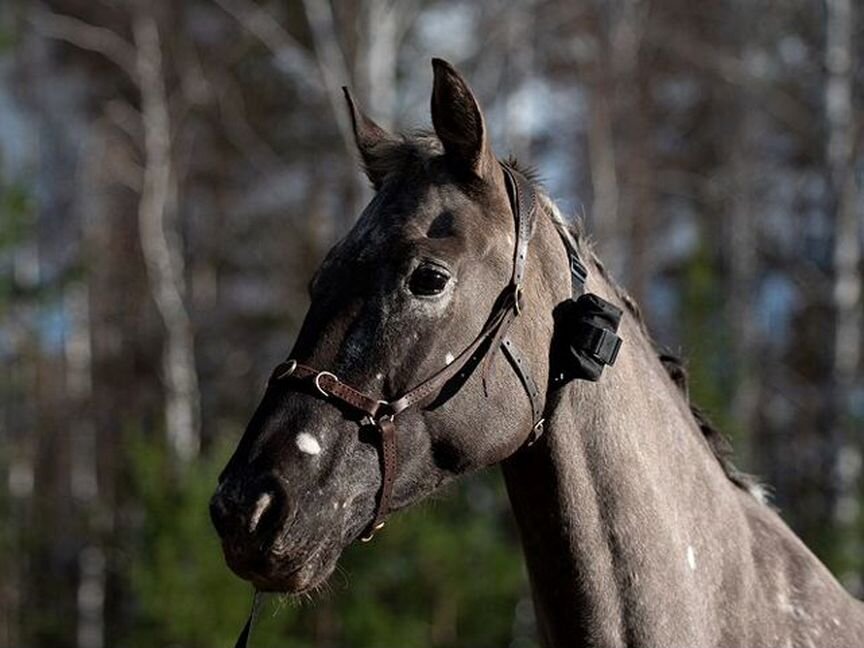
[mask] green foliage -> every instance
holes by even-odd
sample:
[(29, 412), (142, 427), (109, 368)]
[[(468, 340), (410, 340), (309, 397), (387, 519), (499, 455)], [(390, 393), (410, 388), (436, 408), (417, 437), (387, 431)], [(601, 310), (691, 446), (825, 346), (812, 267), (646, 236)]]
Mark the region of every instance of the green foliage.
[(729, 375), (730, 366), (728, 360), (731, 349), (727, 329), (717, 325), (717, 315), (723, 312), (723, 294), (722, 273), (717, 271), (716, 262), (706, 244), (702, 244), (689, 261), (683, 276), (681, 315), (685, 354), (690, 381), (691, 399), (707, 412), (713, 421), (727, 434), (734, 438), (738, 435), (728, 408), (732, 397)]
[[(464, 485), (457, 495), (439, 502), (434, 513), (427, 508), (401, 516), (376, 540), (377, 546), (355, 546), (346, 554), (346, 566), (352, 583), (341, 600), (348, 602), (343, 619), (346, 634), (353, 638), (369, 638), (350, 645), (363, 646), (398, 645), (407, 647), (436, 645), (459, 646), (499, 646), (508, 643), (516, 602), (528, 592), (522, 569), (522, 561), (513, 536), (502, 522), (503, 494), (491, 480), (481, 478)], [(476, 504), (485, 500), (489, 503), (484, 508)]]
[[(26, 186), (22, 183), (6, 183), (0, 176), (0, 253), (9, 251), (33, 238), (35, 234), (35, 220), (33, 204)], [(11, 273), (3, 272), (0, 276), (0, 313), (14, 294), (14, 284), (15, 280)]]
[(17, 42), (17, 36), (11, 27), (0, 20), (0, 54), (11, 51)]
[(127, 636), (123, 638), (122, 645), (146, 647), (176, 645), (195, 647), (229, 645), (231, 635), (239, 630), (248, 604), (249, 589), (236, 579), (232, 579), (223, 563), (218, 541), (208, 522), (207, 505), (225, 452), (215, 452), (184, 471), (176, 471), (162, 445), (138, 440), (129, 444), (133, 487), (143, 514), (141, 528), (135, 530), (132, 556), (127, 576), (137, 603), (135, 621)]
[(7, 248), (19, 243), (31, 233), (34, 224), (33, 205), (27, 188), (21, 183), (14, 183), (4, 184), (0, 180), (0, 248)]
[[(349, 547), (325, 592), (310, 601), (271, 598), (258, 618), (251, 644), (254, 648), (307, 648), (328, 645), (359, 647), (500, 646), (511, 642), (516, 604), (528, 594), (517, 540), (507, 518), (505, 495), (495, 474), (469, 479), (454, 495), (394, 518), (372, 543)], [(199, 647), (230, 646), (240, 629), (251, 602), (251, 589), (230, 573), (223, 561), (219, 544), (209, 522), (207, 504), (228, 451), (220, 447), (185, 470), (176, 470), (160, 445), (138, 441), (130, 454), (134, 492), (142, 508), (141, 527), (133, 532), (136, 542), (126, 576), (136, 601), (135, 618), (121, 644), (129, 646), (172, 646)]]

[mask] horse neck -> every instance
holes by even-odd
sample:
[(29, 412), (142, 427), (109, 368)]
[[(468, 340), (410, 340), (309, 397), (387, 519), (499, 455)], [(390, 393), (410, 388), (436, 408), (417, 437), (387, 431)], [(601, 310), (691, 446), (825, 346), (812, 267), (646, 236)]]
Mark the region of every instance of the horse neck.
[[(677, 627), (689, 627), (689, 645), (699, 645), (699, 627), (705, 628), (703, 608), (697, 609), (697, 589), (719, 579), (720, 566), (712, 562), (710, 545), (731, 531), (720, 526), (734, 515), (743, 495), (730, 484), (693, 419), (687, 403), (667, 375), (639, 321), (623, 304), (619, 293), (596, 264), (589, 260), (588, 289), (625, 309), (621, 332), (624, 342), (615, 366), (606, 369), (599, 383), (575, 381), (548, 397), (546, 434), (531, 447), (522, 449), (504, 463), (505, 480), (520, 530), (541, 631), (548, 645), (639, 645), (659, 640), (660, 645), (678, 645)], [(680, 620), (667, 629), (671, 608)], [(650, 642), (641, 635), (653, 632)]]

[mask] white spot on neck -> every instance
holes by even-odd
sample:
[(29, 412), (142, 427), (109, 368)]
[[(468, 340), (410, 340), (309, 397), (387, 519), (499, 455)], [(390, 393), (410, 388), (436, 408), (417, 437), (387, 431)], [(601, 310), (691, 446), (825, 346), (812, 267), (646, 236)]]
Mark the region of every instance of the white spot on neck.
[(377, 373), (375, 377), (377, 381), (383, 380), (383, 377), (384, 379), (383, 373)]
[(696, 570), (696, 562), (695, 551), (692, 546), (688, 546), (687, 551), (687, 562), (691, 570)]
[(770, 501), (770, 496), (768, 490), (763, 485), (759, 484), (750, 484), (747, 489), (750, 494), (761, 504), (766, 504)]
[(445, 356), (445, 363), (448, 365), (452, 363), (454, 359), (454, 357), (452, 353), (447, 353)]
[(295, 442), (299, 450), (304, 453), (314, 456), (319, 454), (321, 451), (321, 447), (317, 439), (312, 435), (306, 432), (302, 432), (297, 435)]

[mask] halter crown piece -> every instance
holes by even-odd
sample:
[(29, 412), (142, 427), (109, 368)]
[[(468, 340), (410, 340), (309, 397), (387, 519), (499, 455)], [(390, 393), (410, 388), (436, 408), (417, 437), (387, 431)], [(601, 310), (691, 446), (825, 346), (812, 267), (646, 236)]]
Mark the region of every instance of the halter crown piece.
[[(508, 335), (509, 328), (522, 309), (522, 291), (529, 244), (533, 235), (537, 209), (535, 190), (522, 174), (505, 163), (501, 163), (515, 220), (516, 234), (513, 269), (509, 283), (502, 291), (485, 326), (471, 344), (443, 368), (396, 399), (388, 401), (365, 393), (343, 382), (334, 374), (289, 359), (277, 366), (270, 378), (270, 385), (278, 383), (315, 396), (358, 415), (359, 423), (376, 431), (380, 442), (380, 460), (382, 479), (373, 519), (360, 539), (367, 543), (385, 524), (398, 467), (396, 418), (407, 409), (424, 404), (454, 378), (467, 376), (466, 367), (475, 367), (482, 359), (484, 391), (495, 348), (500, 348), (519, 379), (529, 399), (532, 415), (532, 425), (526, 444), (533, 444), (543, 432), (545, 399), (528, 371), (526, 358)], [(605, 366), (614, 364), (622, 342), (617, 333), (622, 311), (593, 293), (584, 293), (587, 270), (579, 258), (576, 249), (565, 241), (571, 276), (571, 297), (563, 304), (561, 324), (567, 348), (556, 374), (550, 380), (550, 389), (557, 388), (573, 379), (598, 380)], [(251, 628), (252, 613), (234, 648), (245, 648)]]
[[(406, 410), (424, 403), (464, 369), (483, 360), (484, 383), (496, 349), (500, 347), (519, 379), (528, 397), (532, 412), (532, 428), (527, 442), (532, 443), (542, 434), (544, 405), (541, 391), (528, 371), (525, 357), (507, 333), (512, 323), (521, 312), (523, 286), (528, 249), (533, 233), (537, 210), (535, 190), (523, 175), (511, 167), (502, 163), (512, 210), (515, 218), (516, 234), (513, 269), (509, 283), (502, 291), (485, 326), (471, 344), (443, 368), (396, 399), (389, 401), (363, 392), (343, 382), (334, 373), (320, 370), (291, 359), (280, 364), (273, 372), (270, 383), (285, 383), (293, 389), (302, 390), (358, 414), (361, 425), (376, 429), (380, 438), (382, 482), (373, 519), (360, 539), (367, 542), (384, 524), (397, 471), (396, 418)], [(587, 272), (575, 249), (568, 245), (572, 294), (566, 309), (565, 324), (568, 330), (570, 360), (564, 379), (580, 378), (594, 381), (599, 379), (604, 366), (614, 364), (622, 340), (616, 334), (621, 315), (620, 309), (593, 294), (583, 294)]]

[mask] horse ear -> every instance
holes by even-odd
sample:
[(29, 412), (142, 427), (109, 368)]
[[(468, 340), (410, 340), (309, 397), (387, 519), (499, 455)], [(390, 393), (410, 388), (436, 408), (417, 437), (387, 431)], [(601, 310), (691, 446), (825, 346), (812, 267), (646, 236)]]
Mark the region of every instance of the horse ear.
[(348, 88), (343, 86), (343, 90), (351, 119), (355, 141), (363, 163), (364, 170), (375, 190), (379, 189), (386, 174), (386, 168), (383, 162), (389, 148), (399, 141), (396, 137), (382, 128), (358, 108)]
[(484, 177), (494, 167), (495, 159), (488, 141), (484, 118), (475, 96), (465, 80), (451, 64), (441, 59), (432, 58), (434, 78), (431, 106), (432, 119), (435, 131), (443, 145), (447, 156), (457, 165), (480, 177)]

